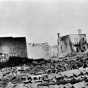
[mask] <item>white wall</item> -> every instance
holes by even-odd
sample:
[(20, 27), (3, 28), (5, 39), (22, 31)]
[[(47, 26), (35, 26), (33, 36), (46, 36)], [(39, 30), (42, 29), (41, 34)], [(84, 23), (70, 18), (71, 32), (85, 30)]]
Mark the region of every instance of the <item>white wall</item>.
[(43, 58), (48, 59), (49, 57), (49, 46), (44, 44), (35, 44), (37, 45), (28, 44), (27, 48), (28, 54), (28, 58), (38, 59), (39, 58)]

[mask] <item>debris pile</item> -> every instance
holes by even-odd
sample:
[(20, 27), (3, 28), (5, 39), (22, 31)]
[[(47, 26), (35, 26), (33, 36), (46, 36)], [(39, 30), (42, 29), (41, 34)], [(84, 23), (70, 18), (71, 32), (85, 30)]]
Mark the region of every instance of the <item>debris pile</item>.
[(31, 63), (28, 63), (28, 59), (26, 62), (24, 59), (25, 63), (24, 65), (24, 63), (20, 65), (10, 66), (1, 68), (0, 71), (0, 87), (3, 88), (87, 88), (88, 86), (88, 53), (84, 53), (80, 54), (81, 53), (74, 55), (65, 57), (60, 59), (57, 60), (59, 61), (51, 60), (43, 60), (45, 59), (37, 60), (31, 60)]

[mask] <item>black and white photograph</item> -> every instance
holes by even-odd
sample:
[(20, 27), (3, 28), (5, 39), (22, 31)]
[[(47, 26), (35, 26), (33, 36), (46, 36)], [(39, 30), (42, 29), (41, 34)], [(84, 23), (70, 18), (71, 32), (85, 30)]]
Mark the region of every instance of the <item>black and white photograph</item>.
[(88, 88), (88, 0), (0, 0), (0, 88)]

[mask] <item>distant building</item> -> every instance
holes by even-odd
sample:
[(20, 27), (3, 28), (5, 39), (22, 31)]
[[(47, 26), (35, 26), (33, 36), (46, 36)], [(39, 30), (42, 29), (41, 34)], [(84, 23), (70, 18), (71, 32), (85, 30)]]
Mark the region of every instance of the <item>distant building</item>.
[(27, 52), (26, 39), (25, 37), (0, 37), (0, 54), (8, 54), (10, 56), (25, 57), (27, 57)]
[(49, 43), (29, 43), (28, 46), (28, 56), (29, 58), (38, 59), (43, 58), (48, 59), (49, 57), (49, 48), (50, 48), (48, 44)]

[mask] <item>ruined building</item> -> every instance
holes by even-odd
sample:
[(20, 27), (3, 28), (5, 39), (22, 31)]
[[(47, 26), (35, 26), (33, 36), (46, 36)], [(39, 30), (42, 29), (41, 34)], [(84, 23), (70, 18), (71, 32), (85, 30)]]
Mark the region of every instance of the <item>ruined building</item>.
[(79, 33), (77, 34), (72, 34), (64, 36), (60, 36), (59, 32), (58, 35), (58, 40), (57, 38), (58, 47), (58, 57), (62, 57), (72, 53), (75, 52), (85, 52), (87, 50), (88, 46), (86, 36), (86, 34)]
[(27, 57), (27, 52), (26, 39), (25, 37), (0, 37), (0, 54), (4, 53), (2, 54), (8, 54), (10, 56), (25, 57)]
[(86, 51), (88, 47), (87, 43), (86, 34), (71, 34), (73, 35), (69, 35), (71, 41), (74, 49), (75, 49), (76, 52), (82, 52)]
[(29, 43), (28, 46), (27, 50), (28, 54), (28, 58), (38, 59), (41, 58), (50, 59), (54, 59), (55, 58), (56, 59), (62, 57), (66, 57), (64, 56), (70, 55), (74, 53), (81, 52), (85, 52), (87, 50), (88, 46), (86, 36), (86, 34), (81, 33), (73, 34), (62, 36), (60, 36), (59, 32), (58, 34), (57, 45), (50, 46), (49, 44), (45, 42), (46, 43)]
[(57, 38), (58, 47), (58, 57), (63, 57), (73, 52), (72, 43), (71, 43), (69, 35), (64, 36), (60, 37), (62, 36), (59, 36), (59, 32), (58, 35), (58, 40)]

